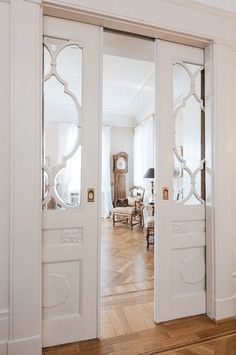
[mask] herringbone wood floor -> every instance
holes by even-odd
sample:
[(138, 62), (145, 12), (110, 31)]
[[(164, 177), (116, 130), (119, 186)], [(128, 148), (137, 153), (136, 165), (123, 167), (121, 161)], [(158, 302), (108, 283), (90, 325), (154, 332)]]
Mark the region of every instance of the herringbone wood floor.
[(125, 226), (117, 226), (114, 230), (109, 222), (105, 222), (103, 226), (102, 251), (102, 340), (97, 339), (44, 349), (44, 355), (64, 355), (89, 354), (93, 355), (102, 354), (126, 355), (145, 354), (156, 354), (163, 353), (175, 355), (206, 355), (210, 354), (221, 355), (236, 355), (236, 318), (217, 324), (210, 320), (207, 316), (203, 315), (167, 322), (157, 325), (152, 321), (153, 313), (153, 246), (147, 252), (142, 230), (136, 226), (132, 232)]
[(101, 354), (120, 355), (139, 355), (143, 354), (147, 355), (156, 354), (189, 355), (236, 355), (236, 319), (223, 322), (217, 325), (205, 316), (196, 316), (175, 321), (165, 322), (152, 329), (136, 332), (130, 334), (101, 340), (97, 339), (86, 341), (44, 349), (44, 355), (97, 355)]
[(154, 271), (153, 260), (153, 246), (147, 250), (143, 230), (137, 226), (130, 230), (127, 225), (117, 225), (113, 228), (111, 221), (105, 221), (102, 225), (102, 257), (101, 261), (102, 267), (102, 276), (101, 284), (102, 292), (102, 298), (101, 337), (105, 338), (129, 334), (133, 332), (148, 329), (155, 327), (153, 320), (153, 277)]

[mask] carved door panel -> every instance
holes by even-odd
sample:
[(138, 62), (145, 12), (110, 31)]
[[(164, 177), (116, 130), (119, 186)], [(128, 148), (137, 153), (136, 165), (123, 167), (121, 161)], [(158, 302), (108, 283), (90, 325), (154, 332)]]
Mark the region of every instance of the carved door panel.
[(163, 321), (197, 314), (206, 313), (205, 266), (205, 152), (204, 131), (205, 127), (204, 106), (204, 50), (157, 40), (156, 44), (157, 56), (157, 76), (158, 80), (157, 95), (157, 126), (158, 157), (157, 168), (158, 194), (157, 233), (158, 238), (156, 247), (157, 265), (156, 282), (158, 294), (155, 303), (155, 321)]
[(44, 17), (44, 46), (43, 115), (43, 265), (43, 346), (49, 346), (97, 337), (97, 306), (98, 292), (97, 288), (98, 220), (99, 156), (93, 152), (99, 152), (100, 82), (100, 28), (93, 26), (54, 18)]

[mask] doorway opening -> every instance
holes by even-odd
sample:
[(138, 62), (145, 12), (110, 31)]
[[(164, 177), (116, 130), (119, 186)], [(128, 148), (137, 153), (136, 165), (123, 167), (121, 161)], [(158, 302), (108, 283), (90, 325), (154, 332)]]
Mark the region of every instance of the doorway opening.
[(103, 46), (103, 105), (102, 128), (102, 154), (101, 249), (101, 338), (109, 338), (155, 327), (153, 303), (154, 293), (154, 254), (155, 232), (154, 228), (155, 198), (155, 87), (154, 40), (128, 34), (108, 31), (104, 31)]
[[(102, 220), (102, 283), (102, 337), (106, 338), (148, 329), (156, 326), (153, 320), (158, 321), (174, 319), (205, 312), (205, 204), (204, 87), (202, 77), (204, 66), (204, 52), (200, 49), (158, 40), (154, 41), (146, 38), (105, 31), (103, 60), (104, 68), (103, 153)], [(98, 244), (97, 232), (99, 203), (96, 193), (99, 189), (99, 161), (98, 157), (100, 142), (100, 90), (100, 69), (98, 58), (101, 51), (101, 29), (84, 24), (53, 18), (45, 18), (44, 39), (44, 126), (43, 231), (43, 345), (48, 346), (94, 338), (97, 334), (97, 271)], [(153, 312), (153, 278), (159, 286), (155, 296), (155, 318)], [(159, 274), (154, 276), (153, 265), (157, 254), (156, 268)], [(155, 123), (155, 101), (158, 101), (157, 110), (158, 121)], [(154, 49), (159, 56), (154, 65)], [(158, 91), (155, 98), (155, 87), (158, 79)], [(156, 158), (154, 147), (159, 147)], [(82, 84), (78, 92), (77, 83)], [(74, 329), (69, 334), (66, 329)], [(62, 80), (59, 73), (67, 80)]]

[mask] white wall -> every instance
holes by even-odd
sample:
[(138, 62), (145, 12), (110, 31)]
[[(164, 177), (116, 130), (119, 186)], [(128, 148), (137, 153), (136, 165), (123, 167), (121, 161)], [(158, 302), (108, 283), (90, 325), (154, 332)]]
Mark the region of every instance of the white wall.
[(126, 152), (128, 155), (128, 172), (126, 175), (126, 192), (128, 196), (128, 194), (129, 188), (133, 186), (134, 182), (133, 181), (134, 177), (133, 170), (134, 166), (133, 159), (134, 161), (133, 152), (133, 148), (134, 130), (133, 128), (125, 127), (112, 127), (111, 130), (111, 172), (112, 194), (112, 198), (113, 196), (114, 187), (113, 160), (113, 155), (118, 153), (122, 151)]
[[(9, 136), (10, 132), (9, 119), (10, 109), (9, 105), (10, 99), (10, 69), (9, 65), (10, 60), (9, 45), (9, 23), (10, 9), (9, 4), (0, 2), (0, 21), (1, 25), (0, 38), (0, 76), (1, 80), (0, 91), (1, 112), (0, 119), (0, 159), (1, 163), (0, 176), (0, 252), (0, 343), (8, 338), (9, 316), (9, 232), (10, 204), (9, 181)], [(0, 346), (0, 355), (1, 353), (1, 344)]]
[(40, 157), (41, 115), (41, 72), (41, 11), (39, 3), (21, 0), (0, 0), (0, 21), (1, 25), (0, 38), (0, 76), (1, 80), (0, 91), (0, 119), (1, 123), (0, 136), (0, 157), (1, 161), (0, 178), (0, 317), (0, 355), (38, 355), (40, 351), (40, 295), (40, 261), (41, 247), (40, 243), (41, 231), (41, 211), (40, 202), (41, 198), (40, 185), (41, 176), (40, 167)]

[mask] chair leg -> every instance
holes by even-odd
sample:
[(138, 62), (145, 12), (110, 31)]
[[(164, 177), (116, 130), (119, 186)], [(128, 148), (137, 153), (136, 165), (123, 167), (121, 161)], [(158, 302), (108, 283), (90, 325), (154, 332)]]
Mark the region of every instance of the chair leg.
[(133, 227), (133, 216), (131, 214), (130, 223), (131, 223), (130, 228), (132, 231)]
[(146, 237), (147, 245), (147, 251), (149, 248), (149, 227), (147, 227)]
[(113, 228), (115, 225), (115, 214), (113, 214)]

